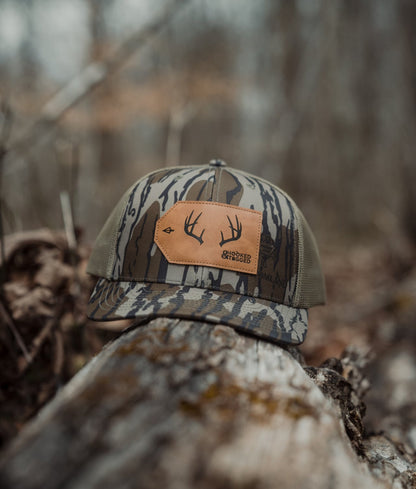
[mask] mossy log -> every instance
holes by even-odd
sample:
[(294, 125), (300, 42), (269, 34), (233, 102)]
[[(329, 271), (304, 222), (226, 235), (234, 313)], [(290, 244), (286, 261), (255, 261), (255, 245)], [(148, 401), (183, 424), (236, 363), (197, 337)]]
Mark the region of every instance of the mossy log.
[[(136, 488), (140, 489), (277, 488), (334, 488), (338, 489), (392, 487), (405, 487), (411, 479), (411, 465), (403, 454), (399, 454), (401, 469), (386, 461), (390, 453), (385, 440), (360, 440), (360, 419), (354, 421), (355, 407), (345, 381), (338, 397), (349, 396), (349, 402), (340, 403), (328, 398), (310, 375), (321, 385), (327, 372), (335, 389), (343, 376), (328, 367), (307, 373), (300, 363), (302, 359), (296, 349), (289, 350), (240, 334), (225, 326), (162, 318), (131, 330), (109, 345), (73, 378), (20, 434), (3, 454), (0, 466), (0, 487), (20, 489), (39, 488), (45, 489)], [(344, 426), (351, 422), (349, 437)]]

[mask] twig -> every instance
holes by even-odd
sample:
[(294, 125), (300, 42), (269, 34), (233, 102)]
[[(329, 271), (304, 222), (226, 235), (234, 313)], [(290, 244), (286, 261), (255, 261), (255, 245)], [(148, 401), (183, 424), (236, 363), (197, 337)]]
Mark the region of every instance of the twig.
[[(10, 137), (13, 123), (13, 115), (9, 103), (4, 99), (1, 105), (0, 111), (3, 115), (2, 130), (1, 128), (0, 139), (1, 149), (5, 152), (5, 147)], [(2, 154), (0, 151), (0, 157)]]
[(69, 250), (69, 261), (74, 271), (74, 297), (76, 301), (81, 293), (81, 281), (78, 266), (77, 241), (75, 224), (76, 220), (75, 211), (77, 200), (77, 187), (79, 172), (80, 151), (78, 145), (74, 143), (70, 143), (69, 168), (69, 180), (67, 183), (68, 192), (61, 192), (61, 205)]
[(61, 328), (56, 328), (53, 333), (54, 339), (54, 346), (55, 346), (54, 350), (53, 373), (59, 384), (61, 383), (61, 377), (65, 359), (65, 353), (63, 333)]
[(45, 325), (40, 332), (31, 343), (30, 352), (25, 355), (24, 362), (19, 368), (19, 374), (23, 374), (32, 363), (38, 354), (41, 348), (45, 341), (59, 324), (61, 318), (64, 311), (64, 302), (62, 302), (57, 309), (54, 316), (47, 321)]
[(71, 153), (70, 168), (69, 191), (69, 196), (72, 210), (72, 214), (75, 224), (77, 221), (76, 211), (78, 202), (78, 184), (80, 161), (80, 149), (78, 145), (72, 142)]
[(77, 245), (75, 228), (73, 218), (73, 212), (71, 206), (71, 200), (68, 191), (61, 191), (60, 196), (61, 206), (63, 217), (65, 231), (69, 250), (69, 260), (74, 272), (74, 282), (75, 288), (74, 292), (76, 300), (81, 294), (81, 282), (77, 265)]
[(185, 102), (183, 103), (179, 103), (172, 108), (170, 115), (169, 126), (166, 147), (166, 166), (179, 164), (181, 156), (181, 147), (183, 132), (184, 128), (196, 113), (196, 109), (191, 102)]
[(4, 232), (3, 207), (3, 200), (1, 196), (3, 195), (3, 177), (4, 159), (7, 152), (6, 147), (11, 131), (13, 121), (12, 112), (7, 101), (4, 100), (1, 105), (0, 112), (3, 116), (3, 120), (1, 125), (0, 140), (0, 247), (1, 251), (0, 282), (0, 296), (3, 296), (3, 288), (6, 278), (6, 265)]
[[(4, 234), (3, 211), (3, 207), (2, 198), (0, 197), (0, 254), (1, 252), (0, 261), (0, 297), (3, 296), (3, 287), (6, 280), (6, 267), (5, 244)], [(2, 194), (2, 173), (3, 167), (2, 162), (0, 156), (0, 195)]]
[(74, 225), (73, 220), (70, 200), (69, 195), (67, 191), (61, 191), (60, 194), (61, 207), (63, 216), (65, 230), (69, 249), (71, 254), (75, 253), (77, 246)]
[(2, 302), (0, 300), (0, 315), (12, 333), (17, 343), (23, 354), (24, 358), (26, 362), (30, 362), (30, 355), (21, 335), (20, 334), (12, 319), (9, 315)]
[[(25, 154), (28, 149), (33, 150), (37, 145), (46, 141), (50, 133), (50, 128), (61, 119), (66, 112), (94, 89), (105, 81), (111, 75), (122, 67), (133, 54), (150, 40), (179, 12), (181, 8), (188, 4), (192, 0), (172, 0), (162, 12), (149, 24), (140, 31), (129, 38), (123, 43), (106, 59), (100, 62), (94, 62), (89, 65), (45, 104), (38, 118), (27, 131), (14, 141), (8, 150), (9, 153)], [(40, 129), (43, 129), (43, 137), (40, 137)], [(46, 134), (45, 129), (49, 129)]]

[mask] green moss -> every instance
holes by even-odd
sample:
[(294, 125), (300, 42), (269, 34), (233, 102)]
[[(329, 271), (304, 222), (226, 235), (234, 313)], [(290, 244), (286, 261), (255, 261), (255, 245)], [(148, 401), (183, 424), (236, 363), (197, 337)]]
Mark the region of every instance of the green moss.
[(181, 354), (189, 351), (189, 347), (186, 343), (170, 345), (164, 344), (163, 331), (158, 331), (159, 334), (145, 335), (141, 336), (118, 348), (113, 355), (119, 357), (126, 357), (130, 355), (138, 355), (143, 356), (153, 363), (157, 363), (169, 356), (177, 357)]
[(268, 422), (270, 416), (279, 413), (296, 420), (305, 416), (311, 416), (316, 417), (316, 410), (300, 396), (288, 398), (278, 398), (271, 395), (270, 390), (272, 386), (261, 385), (252, 387), (255, 389), (245, 388), (237, 384), (224, 384), (216, 383), (210, 385), (206, 390), (202, 392), (196, 401), (181, 400), (179, 406), (183, 414), (196, 418), (201, 418), (205, 416), (217, 415), (222, 418), (233, 418), (236, 414), (247, 412), (248, 415), (260, 422)]

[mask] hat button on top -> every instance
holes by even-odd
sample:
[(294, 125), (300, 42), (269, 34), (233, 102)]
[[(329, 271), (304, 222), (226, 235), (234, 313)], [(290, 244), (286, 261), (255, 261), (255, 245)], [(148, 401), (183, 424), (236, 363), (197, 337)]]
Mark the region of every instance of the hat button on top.
[(220, 159), (214, 159), (209, 162), (209, 166), (216, 167), (223, 167), (227, 166), (226, 162)]

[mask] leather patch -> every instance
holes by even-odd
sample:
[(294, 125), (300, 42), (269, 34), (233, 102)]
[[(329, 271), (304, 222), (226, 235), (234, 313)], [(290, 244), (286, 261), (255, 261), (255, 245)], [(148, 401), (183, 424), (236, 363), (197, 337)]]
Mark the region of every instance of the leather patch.
[(257, 273), (262, 221), (262, 212), (221, 203), (202, 201), (179, 201), (173, 206), (157, 221), (154, 239), (159, 248), (169, 263), (188, 265), (200, 265), (253, 274)]

